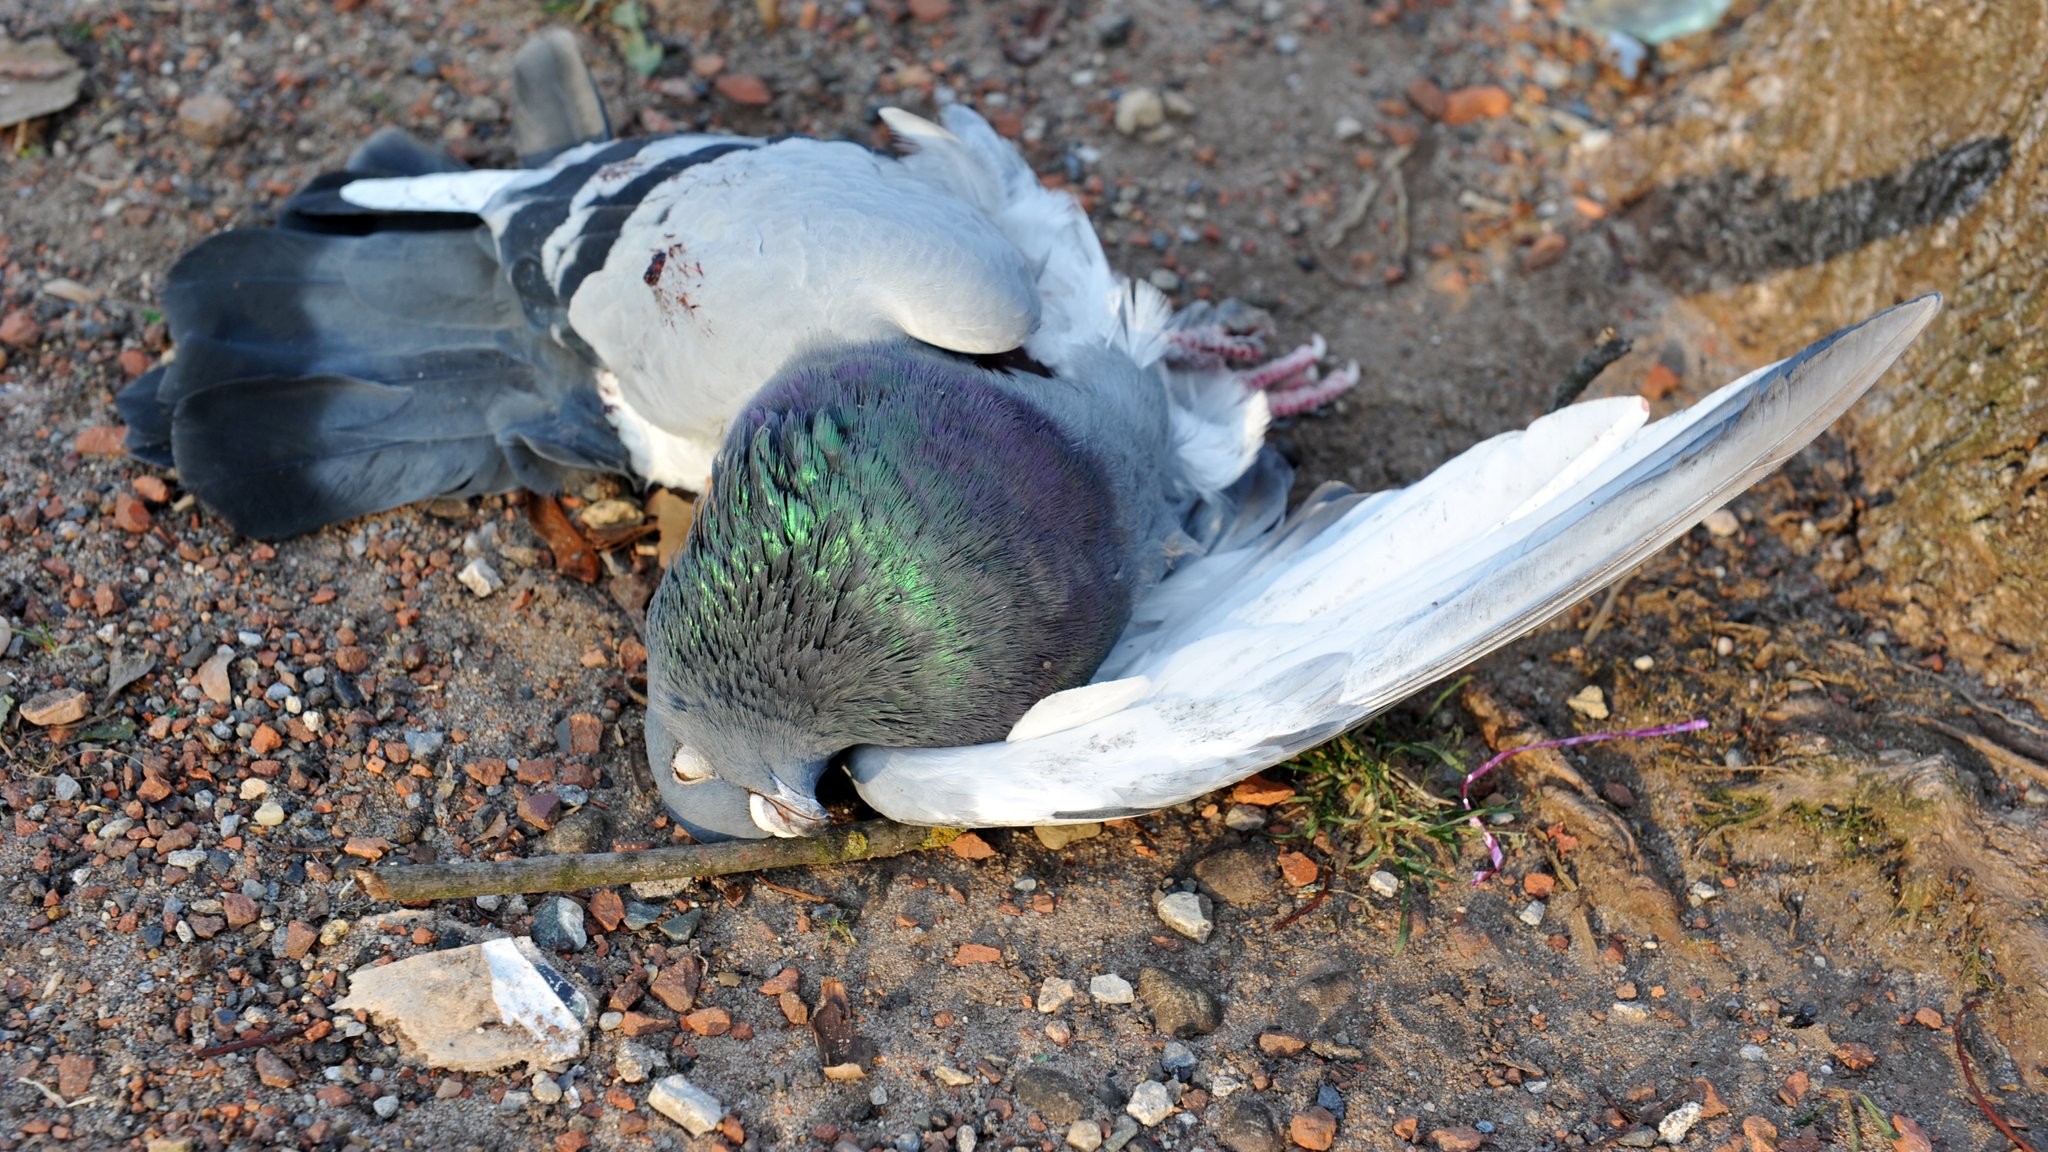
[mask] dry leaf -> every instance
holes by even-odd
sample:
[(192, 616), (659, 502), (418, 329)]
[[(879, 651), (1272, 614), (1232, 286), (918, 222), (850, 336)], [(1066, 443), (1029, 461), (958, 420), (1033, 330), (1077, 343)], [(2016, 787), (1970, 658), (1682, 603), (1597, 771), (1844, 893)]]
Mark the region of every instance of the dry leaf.
[[(109, 702), (128, 686), (149, 673), (155, 666), (155, 658), (145, 653), (138, 657), (131, 656), (125, 652), (123, 643), (117, 639), (109, 659), (108, 684), (104, 699)], [(5, 648), (5, 640), (0, 638), (0, 648)]]
[(42, 37), (22, 44), (0, 36), (0, 128), (52, 114), (69, 106), (78, 99), (84, 76), (84, 69), (60, 48), (54, 38)]
[(600, 573), (599, 557), (588, 541), (574, 525), (554, 498), (534, 494), (527, 504), (529, 522), (553, 555), (557, 571), (585, 583), (595, 583)]
[(849, 1064), (864, 1067), (870, 1063), (878, 1052), (874, 1043), (854, 1032), (851, 1010), (844, 983), (836, 978), (825, 978), (821, 983), (820, 997), (810, 1021), (818, 1046), (822, 1064), (828, 1068)]

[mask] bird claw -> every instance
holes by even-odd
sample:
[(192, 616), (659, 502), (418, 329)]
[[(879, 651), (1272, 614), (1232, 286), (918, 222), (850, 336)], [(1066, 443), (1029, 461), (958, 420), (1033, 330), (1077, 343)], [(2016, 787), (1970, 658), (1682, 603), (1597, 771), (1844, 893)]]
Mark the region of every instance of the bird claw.
[(1176, 329), (1169, 333), (1167, 359), (1179, 368), (1210, 369), (1230, 366), (1255, 364), (1265, 353), (1263, 338), (1257, 332), (1239, 333), (1221, 323), (1194, 325)]
[(1314, 364), (1309, 365), (1297, 381), (1284, 388), (1268, 388), (1269, 409), (1275, 416), (1286, 417), (1314, 411), (1353, 388), (1359, 380), (1360, 372), (1357, 362), (1353, 361), (1325, 376), (1320, 376)]
[(1297, 415), (1318, 409), (1354, 387), (1360, 376), (1357, 362), (1351, 362), (1325, 376), (1319, 371), (1318, 364), (1327, 351), (1327, 343), (1317, 334), (1310, 343), (1252, 370), (1238, 374), (1246, 390), (1266, 391), (1271, 412), (1280, 417)]
[(1327, 344), (1321, 336), (1283, 356), (1260, 363), (1265, 354), (1265, 341), (1258, 331), (1239, 332), (1222, 322), (1189, 325), (1170, 332), (1167, 359), (1176, 367), (1186, 369), (1229, 369), (1247, 391), (1266, 391), (1271, 412), (1281, 418), (1317, 410), (1358, 384), (1359, 370), (1355, 361), (1323, 376), (1317, 366), (1327, 352)]

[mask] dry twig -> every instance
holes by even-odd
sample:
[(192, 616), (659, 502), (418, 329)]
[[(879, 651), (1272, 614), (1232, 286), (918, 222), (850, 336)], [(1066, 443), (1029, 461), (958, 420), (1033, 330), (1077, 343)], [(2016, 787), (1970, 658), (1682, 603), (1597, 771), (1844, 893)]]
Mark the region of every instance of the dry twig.
[(787, 867), (834, 865), (942, 847), (960, 835), (959, 829), (915, 827), (879, 820), (834, 828), (815, 838), (745, 841), (603, 853), (556, 855), (500, 861), (470, 861), (356, 870), (355, 881), (373, 899), (405, 903), (511, 893), (559, 892), (613, 885), (709, 877)]

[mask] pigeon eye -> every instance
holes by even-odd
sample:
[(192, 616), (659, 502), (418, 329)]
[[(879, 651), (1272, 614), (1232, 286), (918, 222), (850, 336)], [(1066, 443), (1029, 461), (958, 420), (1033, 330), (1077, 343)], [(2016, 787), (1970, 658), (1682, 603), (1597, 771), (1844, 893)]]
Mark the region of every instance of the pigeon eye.
[(671, 762), (671, 768), (677, 778), (684, 783), (697, 783), (712, 778), (708, 766), (702, 757), (690, 748), (682, 747), (676, 750)]

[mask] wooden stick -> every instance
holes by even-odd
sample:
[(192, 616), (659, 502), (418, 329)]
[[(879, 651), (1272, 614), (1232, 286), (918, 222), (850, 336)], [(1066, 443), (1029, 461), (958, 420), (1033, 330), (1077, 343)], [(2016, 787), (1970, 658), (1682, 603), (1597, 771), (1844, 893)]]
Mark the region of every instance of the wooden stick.
[(715, 876), (788, 867), (835, 865), (942, 847), (961, 835), (961, 829), (916, 827), (879, 820), (833, 828), (814, 838), (755, 840), (605, 853), (554, 855), (498, 861), (471, 861), (355, 870), (357, 886), (374, 899), (402, 903), (513, 893), (564, 892), (603, 886)]

